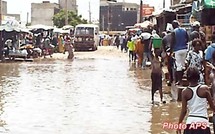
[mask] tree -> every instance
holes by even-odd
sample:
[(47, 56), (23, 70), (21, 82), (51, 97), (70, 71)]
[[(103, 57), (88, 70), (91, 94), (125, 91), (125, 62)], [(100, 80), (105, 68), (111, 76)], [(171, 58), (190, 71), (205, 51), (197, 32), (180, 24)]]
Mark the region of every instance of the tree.
[[(77, 15), (77, 14), (71, 11), (68, 11), (68, 24), (74, 26), (76, 26), (78, 24), (86, 24), (87, 22), (88, 21), (84, 19), (83, 20), (81, 15)], [(66, 17), (65, 10), (60, 10), (60, 12), (54, 15), (53, 20), (54, 25), (58, 27), (59, 28), (63, 27), (65, 24), (65, 19)]]

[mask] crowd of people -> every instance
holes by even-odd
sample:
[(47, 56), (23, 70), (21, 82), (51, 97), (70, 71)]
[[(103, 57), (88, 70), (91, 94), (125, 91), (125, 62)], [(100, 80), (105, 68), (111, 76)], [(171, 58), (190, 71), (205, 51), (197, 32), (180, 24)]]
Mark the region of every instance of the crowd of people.
[(71, 59), (74, 57), (73, 52), (72, 39), (69, 34), (55, 34), (51, 35), (46, 33), (48, 32), (39, 32), (35, 33), (30, 32), (26, 33), (19, 33), (12, 35), (14, 36), (8, 35), (8, 36), (5, 41), (4, 46), (4, 51), (3, 49), (4, 55), (4, 57), (10, 57), (14, 55), (16, 52), (16, 56), (26, 55), (27, 59), (28, 58), (32, 57), (35, 58), (43, 56), (46, 57), (46, 55), (49, 55), (51, 57), (54, 52), (65, 53), (67, 50), (69, 53), (68, 58)]
[[(151, 100), (154, 104), (154, 93), (158, 90), (160, 94), (160, 99), (162, 103), (167, 103), (163, 100), (162, 85), (162, 68), (165, 64), (167, 67), (169, 76), (167, 83), (169, 86), (174, 84), (176, 87), (183, 86), (183, 78), (186, 78), (189, 84), (187, 88), (185, 87), (182, 93), (182, 107), (181, 114), (179, 120), (179, 124), (182, 122), (188, 110), (189, 112), (188, 117), (186, 123), (187, 126), (183, 133), (190, 134), (209, 134), (210, 132), (208, 118), (207, 105), (207, 101), (214, 112), (215, 110), (215, 106), (213, 100), (215, 97), (215, 40), (215, 33), (213, 33), (211, 39), (211, 43), (206, 42), (206, 37), (205, 33), (201, 29), (201, 24), (197, 21), (192, 24), (192, 30), (188, 32), (186, 29), (181, 27), (178, 21), (174, 20), (172, 23), (172, 29), (168, 29), (159, 36), (155, 30), (145, 32), (129, 35), (117, 35), (114, 40), (114, 44), (119, 48), (120, 45), (122, 52), (129, 53), (129, 62), (137, 62), (137, 66), (141, 68), (146, 69), (146, 62), (149, 61), (151, 62), (150, 70), (151, 68), (151, 78), (152, 82), (151, 91)], [(189, 126), (193, 123), (197, 123), (202, 122), (206, 123), (205, 130), (201, 125), (196, 127), (198, 129), (189, 129)], [(153, 39), (161, 39), (161, 46), (156, 48), (153, 44)], [(181, 133), (180, 129), (176, 132)]]

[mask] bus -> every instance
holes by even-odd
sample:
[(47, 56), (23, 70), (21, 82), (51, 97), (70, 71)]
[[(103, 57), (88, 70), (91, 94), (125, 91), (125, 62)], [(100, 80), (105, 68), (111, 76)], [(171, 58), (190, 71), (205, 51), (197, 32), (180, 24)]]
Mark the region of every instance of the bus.
[(73, 44), (75, 51), (86, 50), (90, 50), (94, 51), (97, 50), (97, 47), (99, 43), (99, 27), (97, 25), (91, 24), (80, 24), (75, 26), (74, 37), (74, 42)]

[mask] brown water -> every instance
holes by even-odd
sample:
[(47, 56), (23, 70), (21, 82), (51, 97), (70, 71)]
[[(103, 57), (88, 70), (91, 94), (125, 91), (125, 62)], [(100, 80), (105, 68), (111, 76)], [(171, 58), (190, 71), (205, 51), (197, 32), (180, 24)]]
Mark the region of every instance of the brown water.
[[(43, 61), (28, 63), (4, 63), (0, 64), (0, 85), (1, 89), (0, 108), (0, 134), (59, 134), (145, 134), (149, 133), (156, 134), (175, 133), (175, 130), (165, 130), (162, 128), (163, 122), (171, 122), (176, 123), (180, 112), (178, 103), (171, 103), (155, 105), (151, 105), (150, 82), (150, 72), (135, 68), (126, 61), (102, 59), (86, 59), (77, 58), (73, 62), (66, 60), (61, 60)], [(159, 95), (156, 93), (156, 100), (159, 100)], [(168, 102), (168, 95), (164, 95)]]

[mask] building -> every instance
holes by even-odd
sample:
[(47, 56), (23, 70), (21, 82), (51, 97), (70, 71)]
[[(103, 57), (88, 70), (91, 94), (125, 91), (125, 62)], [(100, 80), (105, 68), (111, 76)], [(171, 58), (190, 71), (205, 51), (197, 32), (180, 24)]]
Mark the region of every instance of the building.
[(132, 26), (136, 23), (137, 23), (139, 11), (139, 5), (135, 3), (116, 2), (115, 3), (111, 2), (108, 2), (104, 0), (101, 0), (100, 3), (100, 16), (99, 18), (100, 30), (105, 31), (124, 31), (126, 26)]
[(8, 14), (7, 9), (7, 2), (2, 0), (0, 0), (1, 15), (2, 20), (1, 23), (3, 25), (10, 21), (17, 20), (15, 21), (20, 22), (21, 18), (20, 20), (20, 14)]
[(59, 0), (59, 3), (58, 1), (60, 9), (67, 9), (68, 11), (72, 11), (76, 13), (77, 13), (77, 6), (78, 8), (76, 0)]
[(2, 15), (6, 15), (7, 13), (7, 2), (2, 0), (0, 0), (0, 4), (1, 12)]
[(45, 25), (52, 26), (54, 25), (52, 19), (55, 14), (59, 12), (59, 5), (56, 3), (51, 3), (48, 1), (44, 1), (41, 3), (31, 3), (31, 25), (41, 24)]

